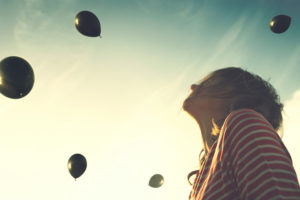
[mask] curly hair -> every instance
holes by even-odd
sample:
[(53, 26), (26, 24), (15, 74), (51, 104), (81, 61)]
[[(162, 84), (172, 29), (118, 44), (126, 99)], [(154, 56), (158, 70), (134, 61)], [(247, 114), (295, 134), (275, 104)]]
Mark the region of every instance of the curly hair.
[[(275, 89), (269, 82), (264, 80), (259, 76), (249, 72), (241, 68), (237, 67), (227, 67), (212, 72), (203, 79), (202, 79), (198, 85), (202, 88), (209, 89), (211, 97), (222, 98), (227, 98), (231, 99), (230, 104), (228, 106), (226, 114), (223, 119), (212, 120), (213, 128), (212, 133), (212, 140), (216, 140), (225, 119), (230, 112), (240, 109), (245, 108), (252, 109), (261, 114), (268, 120), (273, 127), (275, 131), (278, 131), (281, 126), (282, 122), (282, 115), (283, 105), (280, 101), (280, 99)], [(198, 170), (190, 172), (188, 176), (188, 181), (190, 177), (198, 172)], [(206, 152), (200, 159), (200, 168), (204, 160)]]

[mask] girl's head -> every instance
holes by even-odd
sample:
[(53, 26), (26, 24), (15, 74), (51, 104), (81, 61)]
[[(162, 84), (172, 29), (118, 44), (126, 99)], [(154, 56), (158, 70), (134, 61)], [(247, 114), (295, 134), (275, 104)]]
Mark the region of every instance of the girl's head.
[[(258, 76), (240, 68), (234, 67), (229, 67), (214, 71), (209, 74), (198, 83), (191, 86), (192, 92), (184, 102), (183, 109), (196, 119), (200, 126), (201, 130), (205, 132), (205, 134), (202, 133), (202, 138), (204, 142), (204, 148), (201, 152), (207, 153), (209, 145), (210, 145), (214, 142), (225, 119), (231, 111), (243, 108), (247, 108), (252, 109), (262, 114), (270, 123), (277, 132), (280, 127), (282, 122), (282, 113), (283, 105), (280, 101), (279, 97), (271, 84)], [(197, 173), (198, 169), (188, 174), (188, 180), (191, 185), (190, 177)], [(204, 160), (204, 155), (200, 160), (200, 167)]]
[(282, 121), (282, 113), (283, 105), (280, 101), (279, 97), (271, 84), (260, 77), (247, 71), (237, 67), (229, 67), (227, 68), (223, 68), (212, 72), (198, 83), (191, 86), (192, 92), (186, 100), (183, 105), (184, 110), (188, 112), (193, 118), (198, 118), (202, 115), (210, 116), (213, 126), (213, 134), (217, 134), (219, 129), (222, 125), (226, 117), (231, 111), (243, 108), (247, 108), (252, 109), (262, 114), (272, 125), (276, 131), (280, 128)]

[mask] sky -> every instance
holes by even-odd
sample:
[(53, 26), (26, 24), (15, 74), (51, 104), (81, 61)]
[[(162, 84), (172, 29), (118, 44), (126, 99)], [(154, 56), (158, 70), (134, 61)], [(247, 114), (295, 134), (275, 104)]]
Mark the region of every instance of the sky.
[[(189, 91), (190, 85), (198, 81), (210, 72), (220, 68), (231, 66), (241, 67), (266, 79), (275, 87), (284, 104), (283, 141), (290, 153), (298, 176), (300, 172), (300, 133), (298, 128), (300, 108), (300, 81), (298, 77), (300, 70), (300, 25), (299, 0), (188, 0), (182, 1), (172, 0), (87, 0), (83, 1), (75, 0), (0, 0), (0, 60), (10, 56), (18, 56), (27, 60), (31, 65), (35, 74), (35, 81), (32, 91), (22, 99), (11, 99), (0, 95), (0, 114), (1, 126), (0, 155), (1, 159), (0, 172), (0, 199), (13, 200), (38, 200), (121, 199), (175, 199), (187, 199), (191, 188), (187, 181), (186, 177), (189, 172), (198, 168), (198, 155), (202, 147), (199, 126), (180, 108)], [(75, 15), (82, 10), (92, 11), (100, 20), (102, 38), (86, 37), (77, 31), (74, 24)], [(87, 168), (84, 174), (75, 181), (68, 172), (67, 163), (69, 157), (79, 152), (87, 158)], [(292, 17), (291, 27), (283, 34), (271, 33), (269, 26), (270, 19), (279, 14), (285, 14)], [(147, 185), (151, 175), (158, 173), (164, 175), (165, 183), (161, 188), (152, 188)]]

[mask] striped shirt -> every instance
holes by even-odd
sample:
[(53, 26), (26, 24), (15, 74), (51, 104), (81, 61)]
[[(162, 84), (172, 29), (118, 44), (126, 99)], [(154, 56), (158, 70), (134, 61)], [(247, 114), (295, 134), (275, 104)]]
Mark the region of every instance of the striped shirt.
[(300, 188), (290, 155), (282, 141), (271, 125), (262, 115), (255, 111), (250, 109), (241, 109), (232, 112), (228, 115), (223, 125), (217, 140), (212, 146), (205, 158), (202, 167), (197, 174), (190, 195), (190, 200), (285, 200), (300, 199)]

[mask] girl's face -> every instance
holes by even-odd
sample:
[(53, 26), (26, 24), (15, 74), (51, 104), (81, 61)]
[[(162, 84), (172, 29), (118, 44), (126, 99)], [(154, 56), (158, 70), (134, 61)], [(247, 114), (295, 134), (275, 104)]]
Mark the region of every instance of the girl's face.
[[(209, 81), (206, 81), (199, 84), (192, 84), (191, 87), (191, 93), (186, 99), (183, 104), (183, 109), (196, 119), (199, 118), (205, 118), (207, 117), (216, 119), (220, 117), (224, 117), (224, 113), (229, 103), (229, 99), (219, 98), (214, 95), (215, 91), (212, 91), (210, 85), (211, 87), (213, 83)], [(220, 93), (224, 92), (225, 91), (220, 91)]]
[(204, 145), (206, 150), (209, 150), (212, 144), (212, 131), (214, 126), (212, 121), (219, 121), (225, 118), (228, 113), (228, 108), (231, 102), (231, 98), (224, 98), (224, 94), (228, 93), (229, 90), (221, 83), (214, 78), (207, 77), (198, 84), (191, 84), (191, 92), (189, 96), (185, 100), (183, 104), (183, 109), (193, 117), (197, 122), (200, 128)]
[(209, 92), (205, 91), (205, 89), (201, 90), (201, 85), (192, 84), (191, 87), (191, 92), (184, 102), (183, 107), (184, 110), (193, 116), (200, 113), (204, 113), (204, 112), (209, 110), (212, 109), (213, 105), (212, 106), (214, 98), (210, 97), (207, 93)]

